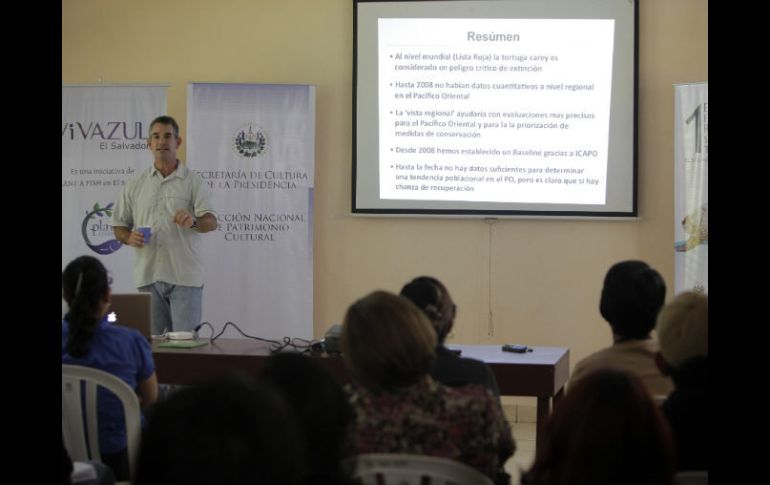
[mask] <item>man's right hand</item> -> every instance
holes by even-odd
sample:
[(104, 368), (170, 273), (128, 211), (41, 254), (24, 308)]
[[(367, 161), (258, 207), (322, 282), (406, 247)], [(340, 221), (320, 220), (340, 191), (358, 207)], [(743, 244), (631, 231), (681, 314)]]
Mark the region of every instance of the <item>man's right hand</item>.
[(131, 230), (128, 237), (123, 244), (139, 248), (143, 247), (145, 242), (144, 240), (144, 236), (140, 231)]
[(118, 226), (114, 226), (112, 229), (116, 239), (127, 246), (132, 246), (136, 248), (144, 247), (144, 234), (138, 231), (133, 231), (126, 227)]
[(141, 248), (145, 245), (144, 235), (140, 232), (136, 230), (131, 230), (123, 226), (113, 226), (113, 233), (118, 241), (125, 245)]

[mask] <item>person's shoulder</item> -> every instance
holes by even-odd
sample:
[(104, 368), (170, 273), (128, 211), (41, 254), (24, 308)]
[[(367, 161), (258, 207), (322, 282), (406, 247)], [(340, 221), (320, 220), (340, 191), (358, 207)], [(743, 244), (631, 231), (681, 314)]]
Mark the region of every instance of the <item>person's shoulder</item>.
[(149, 167), (146, 167), (139, 170), (131, 176), (129, 178), (123, 189), (130, 190), (141, 184), (151, 177), (154, 170), (154, 168), (151, 164)]
[(487, 364), (480, 360), (469, 357), (464, 357), (456, 355), (451, 355), (453, 356), (447, 359), (451, 362), (451, 366), (457, 370), (473, 376), (477, 379), (479, 379), (491, 372)]
[(618, 350), (613, 346), (609, 346), (598, 350), (588, 355), (576, 363), (575, 368), (591, 367), (596, 364), (602, 362), (609, 356), (616, 352)]
[(482, 384), (489, 387), (494, 385), (490, 382), (495, 380), (494, 375), (490, 367), (484, 362), (474, 358), (458, 356), (450, 351), (444, 352), (438, 351), (436, 360), (432, 369), (432, 375), (438, 380), (451, 386), (455, 383), (460, 382), (467, 382), (471, 383)]
[(608, 346), (588, 355), (576, 363), (570, 375), (570, 381), (572, 382), (593, 370), (606, 367), (608, 363), (614, 361), (612, 356), (616, 354), (616, 349), (613, 349), (614, 346)]
[(190, 178), (194, 180), (203, 180), (198, 170), (191, 168), (187, 163), (183, 163), (179, 162), (177, 169), (177, 173), (179, 177), (184, 178)]
[(648, 358), (654, 355), (659, 349), (658, 342), (654, 339), (648, 338), (646, 339), (631, 339), (621, 342), (615, 344), (609, 348), (607, 354), (619, 357), (630, 358)]
[(436, 353), (437, 357), (445, 360), (460, 363), (467, 365), (486, 365), (483, 361), (470, 357), (466, 357), (461, 354), (455, 352), (443, 345), (440, 345), (437, 349)]
[(207, 185), (206, 185), (200, 170), (195, 169), (190, 167), (185, 164), (180, 164), (178, 170), (178, 175), (186, 184), (190, 184), (196, 189), (207, 189)]
[(470, 357), (466, 357), (458, 356), (459, 361), (464, 365), (468, 367), (471, 367), (479, 369), (487, 369), (488, 365), (484, 362), (478, 359)]

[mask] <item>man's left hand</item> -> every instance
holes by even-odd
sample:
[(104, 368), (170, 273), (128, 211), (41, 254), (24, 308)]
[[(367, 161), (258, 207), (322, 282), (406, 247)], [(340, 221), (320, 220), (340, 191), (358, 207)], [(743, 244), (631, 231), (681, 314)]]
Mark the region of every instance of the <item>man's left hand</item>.
[(180, 209), (175, 215), (173, 222), (181, 226), (186, 228), (190, 228), (193, 224), (196, 219), (190, 214), (188, 210), (184, 209)]

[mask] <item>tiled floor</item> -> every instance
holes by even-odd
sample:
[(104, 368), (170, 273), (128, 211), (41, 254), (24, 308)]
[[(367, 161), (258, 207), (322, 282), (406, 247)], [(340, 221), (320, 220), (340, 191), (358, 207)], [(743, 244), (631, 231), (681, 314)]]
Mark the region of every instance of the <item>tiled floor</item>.
[(514, 438), (517, 448), (513, 457), (506, 462), (505, 469), (511, 476), (511, 485), (519, 485), (521, 472), (523, 470), (527, 470), (531, 465), (534, 459), (536, 438), (535, 423), (526, 422), (520, 423), (510, 422)]
[(511, 401), (510, 398), (503, 398), (502, 401), (504, 413), (511, 427), (513, 436), (516, 443), (516, 450), (512, 458), (507, 461), (505, 465), (505, 469), (511, 476), (511, 485), (519, 485), (522, 471), (529, 469), (533, 462), (535, 453), (536, 433), (536, 425), (535, 421), (536, 411), (534, 405), (524, 405)]

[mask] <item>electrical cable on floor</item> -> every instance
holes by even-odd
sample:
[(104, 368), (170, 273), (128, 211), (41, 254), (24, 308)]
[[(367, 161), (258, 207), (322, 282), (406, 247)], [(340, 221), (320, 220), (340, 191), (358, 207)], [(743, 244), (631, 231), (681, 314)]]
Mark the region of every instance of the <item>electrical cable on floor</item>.
[(494, 328), (492, 298), (493, 291), (492, 286), (493, 279), (492, 276), (492, 264), (493, 259), (492, 255), (493, 243), (493, 225), (497, 223), (497, 218), (485, 218), (484, 222), (488, 224), (489, 228), (488, 235), (488, 336), (492, 337), (494, 334)]

